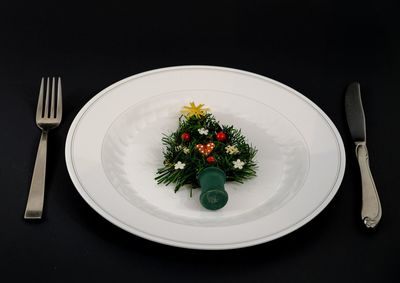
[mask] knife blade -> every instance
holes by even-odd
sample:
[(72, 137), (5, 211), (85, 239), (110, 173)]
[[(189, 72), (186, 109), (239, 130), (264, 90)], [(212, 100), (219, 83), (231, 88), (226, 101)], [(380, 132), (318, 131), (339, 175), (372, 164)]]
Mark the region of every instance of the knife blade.
[(360, 84), (358, 82), (354, 82), (349, 85), (346, 92), (345, 101), (345, 110), (348, 123), (352, 137), (355, 142), (359, 142), (366, 141), (366, 133), (365, 120), (365, 116), (362, 104), (360, 88)]
[(356, 154), (361, 173), (362, 189), (362, 203), (361, 216), (364, 224), (369, 228), (374, 228), (380, 221), (382, 214), (381, 204), (374, 180), (369, 165), (369, 161), (368, 150), (366, 144), (366, 129), (365, 116), (362, 104), (360, 86), (359, 82), (353, 82), (347, 88), (345, 96), (345, 108), (346, 116), (351, 135), (356, 146)]

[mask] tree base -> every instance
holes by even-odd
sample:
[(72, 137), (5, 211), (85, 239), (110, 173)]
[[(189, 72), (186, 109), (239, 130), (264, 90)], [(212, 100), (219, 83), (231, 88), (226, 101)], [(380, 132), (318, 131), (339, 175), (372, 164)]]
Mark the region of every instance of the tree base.
[(198, 180), (200, 184), (201, 190), (200, 201), (203, 207), (210, 210), (216, 210), (221, 208), (225, 206), (228, 200), (228, 195), (225, 190), (224, 185), (226, 180), (226, 176), (224, 172), (220, 169), (216, 167), (207, 167), (201, 171), (198, 175)]

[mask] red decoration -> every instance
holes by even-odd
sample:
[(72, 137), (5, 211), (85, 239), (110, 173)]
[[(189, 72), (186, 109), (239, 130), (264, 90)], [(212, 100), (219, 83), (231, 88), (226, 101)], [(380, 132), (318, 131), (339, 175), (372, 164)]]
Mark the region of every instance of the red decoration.
[(212, 164), (216, 162), (215, 158), (212, 156), (208, 156), (210, 157), (206, 157), (208, 158), (206, 159), (209, 164)]
[(227, 137), (225, 133), (221, 131), (217, 133), (216, 136), (217, 140), (221, 142), (225, 142), (227, 139)]
[(190, 139), (190, 134), (185, 132), (185, 134), (184, 132), (181, 136), (182, 140), (187, 141), (191, 140)]

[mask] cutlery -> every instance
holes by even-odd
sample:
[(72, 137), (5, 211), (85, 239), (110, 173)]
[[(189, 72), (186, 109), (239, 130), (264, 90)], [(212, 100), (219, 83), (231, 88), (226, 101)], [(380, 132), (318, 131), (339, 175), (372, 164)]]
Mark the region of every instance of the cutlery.
[[(36, 113), (36, 124), (42, 131), (33, 172), (29, 194), (24, 217), (26, 219), (41, 219), (43, 211), (45, 184), (46, 167), (47, 145), (48, 134), (50, 130), (55, 128), (60, 124), (62, 116), (62, 101), (61, 78), (56, 79), (54, 76), (51, 80), (48, 76), (46, 80), (42, 77), (40, 88), (37, 108)], [(46, 91), (44, 89), (46, 84)]]
[(360, 84), (357, 82), (353, 82), (347, 88), (345, 96), (345, 110), (350, 132), (356, 146), (355, 150), (361, 172), (362, 188), (362, 205), (361, 216), (364, 223), (368, 228), (374, 228), (380, 221), (382, 214), (382, 210), (377, 190), (369, 166), (369, 158), (366, 143), (366, 132), (365, 117), (361, 99)]

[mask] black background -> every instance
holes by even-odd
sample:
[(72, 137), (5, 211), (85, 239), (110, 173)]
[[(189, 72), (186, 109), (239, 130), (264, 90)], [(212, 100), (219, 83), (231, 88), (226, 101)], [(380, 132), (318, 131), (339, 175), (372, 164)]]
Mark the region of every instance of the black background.
[[(3, 1), (0, 5), (0, 124), (1, 128), (0, 165), (0, 281), (59, 282), (127, 280), (133, 282), (155, 281), (192, 282), (340, 282), (394, 282), (399, 280), (399, 208), (400, 203), (398, 109), (399, 100), (400, 37), (398, 21), (399, 8), (394, 1), (249, 1), (142, 1), (110, 1), (106, 4), (82, 2), (54, 1), (47, 3), (39, 1)], [(155, 68), (188, 64), (216, 65), (246, 70), (273, 78), (298, 90), (322, 108), (334, 122), (343, 138), (347, 153), (347, 167), (341, 188), (326, 209), (312, 221), (298, 230), (280, 239), (250, 248), (227, 251), (198, 251), (168, 247), (142, 239), (123, 231), (105, 220), (87, 205), (75, 190), (68, 176), (64, 159), (64, 148), (67, 131), (75, 115), (90, 98), (107, 86), (128, 76)], [(50, 134), (45, 220), (39, 223), (25, 222), (23, 216), (40, 132), (33, 123), (40, 77), (57, 74), (63, 78), (64, 107), (63, 124)], [(360, 80), (366, 114), (371, 165), (383, 207), (383, 218), (376, 231), (366, 231), (360, 221), (360, 174), (354, 155), (354, 147), (348, 132), (343, 106), (343, 96), (346, 85), (355, 80)]]

